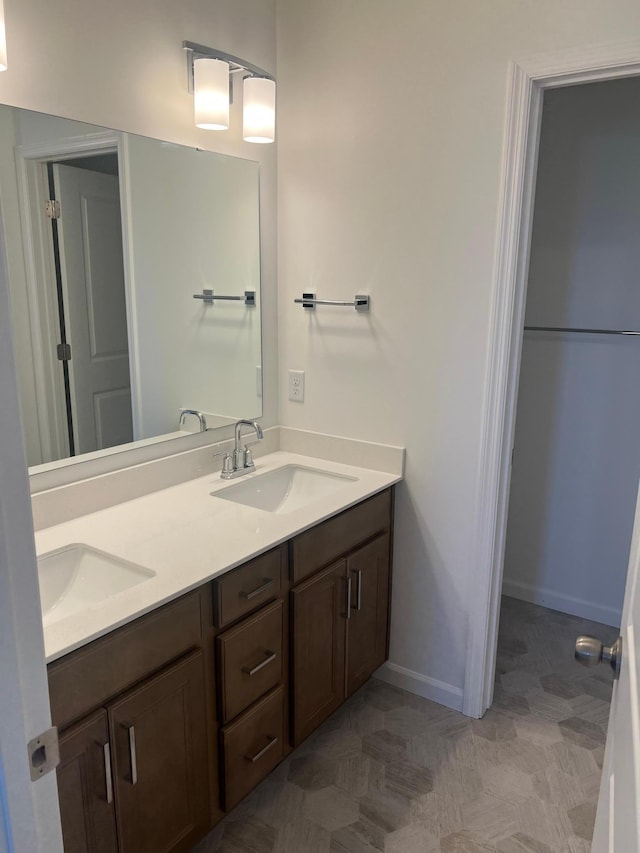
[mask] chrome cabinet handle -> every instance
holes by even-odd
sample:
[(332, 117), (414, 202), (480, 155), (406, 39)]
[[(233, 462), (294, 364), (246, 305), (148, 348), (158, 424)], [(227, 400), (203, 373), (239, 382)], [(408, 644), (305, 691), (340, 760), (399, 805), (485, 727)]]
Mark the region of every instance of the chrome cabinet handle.
[(249, 676), (252, 676), (261, 670), (277, 658), (277, 653), (269, 650), (264, 650), (267, 657), (258, 664), (251, 668), (247, 666), (242, 666), (242, 672)]
[(131, 784), (136, 785), (138, 780), (136, 746), (135, 729), (133, 724), (125, 724), (128, 734), (128, 735), (131, 769)]
[(103, 753), (105, 778), (106, 798), (107, 805), (113, 803), (113, 787), (112, 778), (111, 755), (110, 744), (108, 740), (102, 745)]
[(344, 580), (346, 580), (347, 588), (346, 616), (346, 620), (350, 620), (351, 616), (352, 594), (351, 580), (351, 576), (349, 576)]
[(363, 570), (359, 569), (354, 572), (356, 576), (357, 580), (356, 591), (356, 604), (354, 609), (359, 612), (362, 608), (362, 571)]
[(251, 600), (267, 590), (273, 583), (273, 579), (269, 578), (263, 578), (263, 581), (261, 585), (255, 589), (249, 592), (240, 591), (240, 598), (248, 601)]
[(246, 760), (250, 761), (251, 763), (255, 763), (271, 749), (278, 741), (278, 736), (267, 736), (269, 742), (257, 753), (253, 756), (245, 756)]

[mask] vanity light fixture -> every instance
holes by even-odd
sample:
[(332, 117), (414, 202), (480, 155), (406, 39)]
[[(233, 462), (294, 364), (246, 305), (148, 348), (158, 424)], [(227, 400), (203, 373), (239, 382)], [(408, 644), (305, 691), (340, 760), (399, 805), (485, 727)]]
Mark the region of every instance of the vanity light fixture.
[(221, 60), (205, 57), (197, 57), (193, 63), (194, 93), (194, 106), (195, 122), (197, 127), (210, 130), (226, 130), (229, 126), (229, 108), (230, 102), (229, 79), (229, 65)]
[(245, 141), (260, 143), (274, 142), (275, 136), (275, 98), (276, 86), (274, 78), (268, 72), (238, 57), (195, 43), (184, 41), (183, 46), (187, 54), (189, 92), (194, 93), (194, 109), (196, 126), (204, 129), (224, 130), (229, 128), (229, 104), (233, 102), (233, 75), (239, 75), (243, 80), (243, 137)]
[(7, 58), (6, 37), (5, 22), (4, 1), (0, 0), (0, 71), (4, 71), (7, 70)]

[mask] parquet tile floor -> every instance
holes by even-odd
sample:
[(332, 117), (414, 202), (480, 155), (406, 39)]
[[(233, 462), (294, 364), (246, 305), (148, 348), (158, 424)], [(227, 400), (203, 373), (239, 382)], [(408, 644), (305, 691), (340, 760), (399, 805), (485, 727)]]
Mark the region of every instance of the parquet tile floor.
[(502, 604), (494, 704), (482, 720), (474, 720), (373, 678), (299, 748), (194, 849), (193, 853), (456, 853), (588, 853), (598, 795), (612, 683), (610, 670), (580, 668), (572, 658), (576, 634), (593, 633), (606, 642), (614, 641), (617, 630), (506, 597)]

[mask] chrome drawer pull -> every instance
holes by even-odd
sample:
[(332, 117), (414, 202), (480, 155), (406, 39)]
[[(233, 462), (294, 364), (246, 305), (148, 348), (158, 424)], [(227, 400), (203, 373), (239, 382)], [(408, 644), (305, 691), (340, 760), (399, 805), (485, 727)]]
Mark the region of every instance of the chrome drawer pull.
[(246, 760), (250, 761), (251, 763), (255, 763), (271, 749), (278, 741), (278, 737), (274, 736), (268, 736), (268, 742), (256, 755), (252, 756), (245, 756)]
[(136, 785), (138, 780), (137, 771), (136, 738), (135, 740), (135, 729), (133, 724), (125, 724), (128, 734), (131, 769), (131, 784)]
[(355, 610), (360, 611), (362, 607), (362, 570), (358, 569), (355, 573), (357, 577), (356, 598), (356, 603)]
[(263, 584), (250, 592), (240, 592), (240, 598), (248, 601), (258, 596), (267, 590), (273, 583), (273, 579), (269, 578), (263, 578)]
[(251, 668), (243, 666), (241, 671), (249, 676), (252, 676), (261, 670), (270, 663), (276, 660), (277, 656), (277, 652), (272, 652), (269, 650), (265, 650), (266, 658), (258, 664)]
[(346, 613), (346, 620), (350, 620), (351, 616), (352, 597), (352, 593), (351, 576), (349, 576), (344, 580), (346, 580), (347, 590)]
[(106, 802), (110, 805), (113, 801), (113, 789), (112, 776), (111, 759), (110, 744), (107, 740), (103, 745), (104, 768), (105, 774)]

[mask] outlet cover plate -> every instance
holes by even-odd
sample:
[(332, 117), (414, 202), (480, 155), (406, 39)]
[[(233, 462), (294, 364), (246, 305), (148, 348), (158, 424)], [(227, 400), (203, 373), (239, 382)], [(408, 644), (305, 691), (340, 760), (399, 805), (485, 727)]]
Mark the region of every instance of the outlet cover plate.
[(304, 371), (298, 370), (288, 370), (288, 400), (296, 402), (304, 402), (305, 378)]

